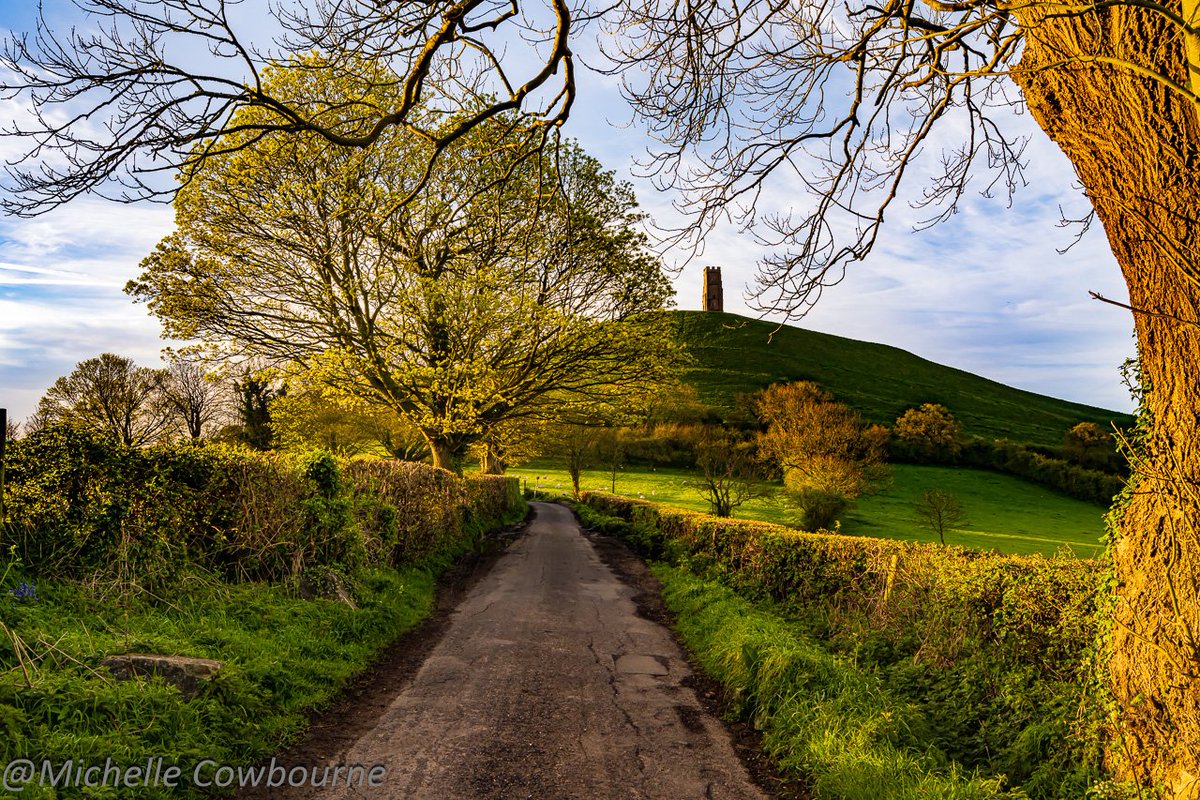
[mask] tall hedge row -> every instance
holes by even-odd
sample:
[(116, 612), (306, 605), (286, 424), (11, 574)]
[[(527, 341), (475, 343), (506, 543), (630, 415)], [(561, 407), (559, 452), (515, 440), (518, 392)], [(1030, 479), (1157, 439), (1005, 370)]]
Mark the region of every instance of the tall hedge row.
[(804, 630), (861, 667), (878, 670), (884, 683), (924, 709), (936, 746), (966, 767), (1004, 775), (1035, 798), (1081, 797), (1102, 770), (1103, 709), (1096, 699), (1093, 654), (1099, 628), (1098, 605), (1107, 571), (1102, 562), (1037, 556), (1011, 556), (951, 546), (803, 532), (765, 523), (723, 519), (602, 493), (585, 493), (591, 524), (609, 528), (648, 557), (687, 567), (691, 572), (721, 581), (749, 599), (764, 601), (782, 610)]
[(192, 564), (234, 579), (287, 580), (316, 565), (351, 570), (365, 565), (411, 563), (441, 551), (451, 541), (463, 538), (469, 525), (488, 525), (514, 513), (521, 504), (516, 480), (489, 476), (462, 478), (426, 465), (385, 462), (340, 462), (323, 451), (297, 455), (267, 454), (221, 444), (182, 444), (142, 449), (125, 447), (70, 426), (52, 426), (13, 443), (8, 454), (7, 518), (0, 545), (18, 557), (29, 573), (47, 577), (82, 578), (107, 574), (137, 574), (142, 581), (168, 576)]
[(1031, 445), (1004, 440), (991, 440), (974, 437), (961, 443), (952, 450), (939, 450), (927, 451), (894, 438), (888, 443), (889, 461), (903, 463), (949, 465), (991, 470), (1011, 475), (1062, 493), (1068, 496), (1108, 507), (1123, 489), (1126, 481), (1119, 475), (1084, 467), (1077, 463), (1040, 452)]

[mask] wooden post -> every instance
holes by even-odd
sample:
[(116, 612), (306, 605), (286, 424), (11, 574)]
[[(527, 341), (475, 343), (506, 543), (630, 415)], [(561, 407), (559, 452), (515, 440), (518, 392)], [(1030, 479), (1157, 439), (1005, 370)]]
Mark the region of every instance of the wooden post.
[(0, 407), (0, 530), (2, 530), (6, 520), (4, 495), (5, 485), (5, 459), (7, 432), (7, 410)]

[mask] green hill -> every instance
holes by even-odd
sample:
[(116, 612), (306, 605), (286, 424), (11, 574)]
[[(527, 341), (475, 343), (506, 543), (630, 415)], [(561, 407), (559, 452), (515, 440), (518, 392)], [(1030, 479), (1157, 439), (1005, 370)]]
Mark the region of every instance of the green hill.
[(957, 369), (940, 365), (901, 349), (752, 319), (726, 313), (678, 311), (681, 335), (696, 363), (687, 371), (686, 381), (695, 386), (703, 403), (718, 409), (731, 410), (739, 393), (750, 393), (778, 381), (813, 380), (872, 421), (890, 425), (904, 410), (928, 402), (939, 403), (951, 410), (968, 434), (1048, 445), (1061, 444), (1064, 433), (1079, 421), (1092, 421), (1108, 427), (1112, 421), (1122, 426), (1132, 425), (1132, 416), (1118, 412), (1077, 404), (1018, 389)]

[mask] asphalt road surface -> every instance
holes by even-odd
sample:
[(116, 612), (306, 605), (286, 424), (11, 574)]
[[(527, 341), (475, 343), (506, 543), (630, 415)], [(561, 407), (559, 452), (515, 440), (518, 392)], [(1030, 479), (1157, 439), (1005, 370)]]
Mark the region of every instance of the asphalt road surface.
[(632, 591), (602, 562), (568, 510), (558, 505), (536, 503), (536, 517), (525, 536), (518, 540), (457, 607), (443, 636), (410, 683), (398, 693), (376, 723), (332, 762), (384, 765), (386, 772), (376, 786), (295, 789), (277, 794), (298, 798), (358, 797), (451, 800), (474, 798), (535, 798), (539, 800), (625, 798), (683, 800), (690, 798), (764, 798), (736, 755), (725, 727), (701, 708), (693, 691), (680, 684), (690, 671), (679, 648), (666, 628), (637, 616)]

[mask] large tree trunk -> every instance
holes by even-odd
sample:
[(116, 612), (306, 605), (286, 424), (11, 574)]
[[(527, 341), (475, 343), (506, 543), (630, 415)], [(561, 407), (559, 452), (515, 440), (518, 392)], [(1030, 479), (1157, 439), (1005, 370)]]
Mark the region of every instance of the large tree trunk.
[(422, 432), (429, 447), (433, 466), (453, 472), (461, 475), (462, 470), (461, 443), (434, 433)]
[(502, 458), (498, 450), (493, 443), (487, 442), (483, 448), (480, 467), (483, 474), (494, 475), (503, 475), (506, 468), (506, 464)]
[(1188, 84), (1184, 43), (1162, 18), (1140, 8), (1109, 9), (1074, 18), (1045, 16), (1063, 8), (1046, 6), (1017, 11), (1028, 40), (1016, 77), (1037, 121), (1071, 159), (1104, 227), (1129, 289), (1152, 423), (1144, 446), (1145, 464), (1135, 464), (1134, 495), (1116, 518), (1117, 537), (1112, 548), (1116, 581), (1108, 669), (1120, 736), (1110, 752), (1122, 776), (1163, 783), (1174, 798), (1200, 798), (1200, 552), (1200, 327), (1200, 276), (1196, 257), (1200, 236), (1200, 134), (1195, 107), (1177, 92), (1128, 68), (1093, 61), (1056, 66), (1067, 58), (1097, 56), (1116, 59), (1163, 73), (1182, 85)]

